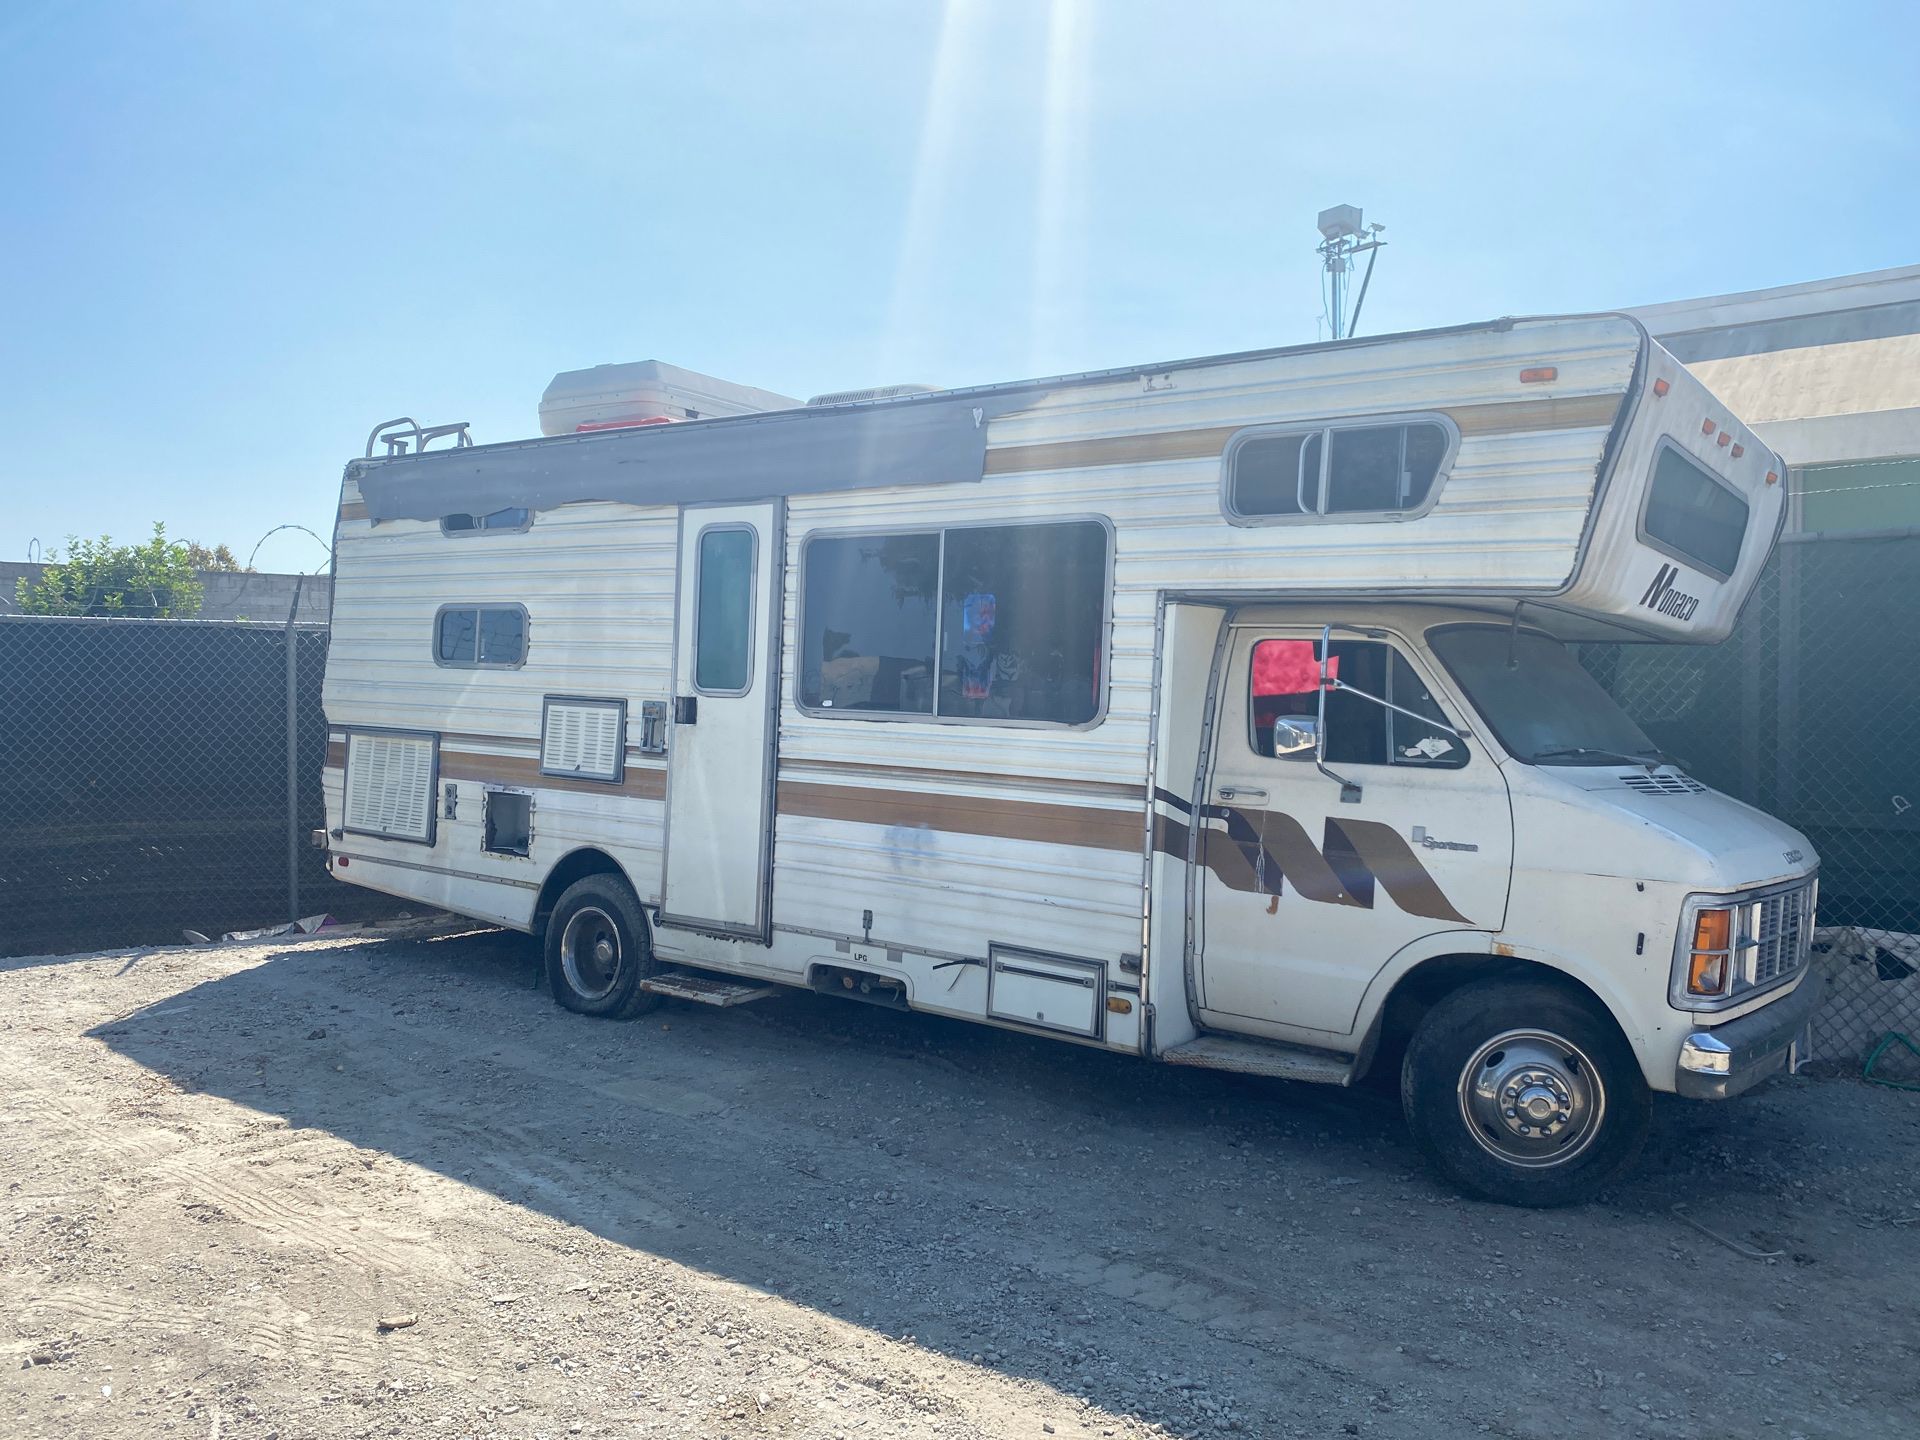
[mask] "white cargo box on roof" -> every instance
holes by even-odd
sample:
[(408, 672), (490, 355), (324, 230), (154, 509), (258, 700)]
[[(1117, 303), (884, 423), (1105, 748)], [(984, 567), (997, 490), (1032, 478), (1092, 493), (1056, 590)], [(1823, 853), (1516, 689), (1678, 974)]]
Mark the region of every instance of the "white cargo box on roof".
[(552, 436), (619, 427), (653, 421), (698, 419), (797, 408), (798, 399), (705, 375), (655, 360), (607, 365), (557, 374), (544, 392), (539, 408), (542, 435)]

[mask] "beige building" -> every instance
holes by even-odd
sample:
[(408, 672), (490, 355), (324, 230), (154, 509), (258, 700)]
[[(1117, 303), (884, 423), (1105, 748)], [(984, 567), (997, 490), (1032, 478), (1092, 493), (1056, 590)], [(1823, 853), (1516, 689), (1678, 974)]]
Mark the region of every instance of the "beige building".
[(1795, 469), (1795, 504), (1789, 528), (1804, 532), (1886, 531), (1920, 526), (1920, 264), (1792, 285), (1636, 308), (1633, 313)]

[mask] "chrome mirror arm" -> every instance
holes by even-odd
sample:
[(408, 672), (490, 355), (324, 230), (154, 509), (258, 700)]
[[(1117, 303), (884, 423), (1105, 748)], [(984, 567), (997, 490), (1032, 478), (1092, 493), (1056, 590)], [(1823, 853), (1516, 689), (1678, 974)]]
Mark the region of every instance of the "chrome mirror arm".
[(1325, 763), (1326, 715), (1326, 697), (1329, 686), (1329, 663), (1331, 636), (1331, 625), (1323, 626), (1321, 638), (1319, 684), (1317, 688), (1317, 716), (1315, 746), (1315, 764), (1317, 771), (1341, 785), (1341, 803), (1358, 803), (1362, 793), (1361, 787), (1330, 770)]

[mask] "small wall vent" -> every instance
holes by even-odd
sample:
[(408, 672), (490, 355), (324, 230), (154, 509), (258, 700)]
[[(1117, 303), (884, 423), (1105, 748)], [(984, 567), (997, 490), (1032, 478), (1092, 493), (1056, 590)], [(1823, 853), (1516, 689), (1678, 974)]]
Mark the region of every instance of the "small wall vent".
[(544, 700), (540, 769), (546, 775), (617, 782), (622, 778), (626, 701), (614, 699), (591, 699), (548, 696)]
[(434, 735), (354, 732), (349, 734), (345, 784), (344, 828), (351, 831), (432, 845), (435, 831), (435, 794), (438, 737)]

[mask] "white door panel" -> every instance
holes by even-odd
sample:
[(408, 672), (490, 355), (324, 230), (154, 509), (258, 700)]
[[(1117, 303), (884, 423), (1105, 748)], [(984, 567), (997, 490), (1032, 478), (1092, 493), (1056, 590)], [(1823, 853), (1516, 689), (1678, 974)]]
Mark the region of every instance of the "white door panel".
[(771, 853), (771, 788), (776, 730), (779, 618), (784, 548), (783, 511), (778, 501), (682, 508), (676, 615), (673, 722), (669, 745), (663, 923), (765, 939)]
[[(1229, 636), (1198, 848), (1200, 903), (1199, 998), (1203, 1021), (1216, 1028), (1298, 1027), (1340, 1038), (1354, 1033), (1359, 1003), (1374, 974), (1403, 946), (1437, 931), (1498, 931), (1504, 920), (1512, 857), (1511, 811), (1504, 778), (1484, 749), (1347, 691), (1327, 695), (1327, 768), (1359, 789), (1358, 799), (1316, 765), (1311, 744), (1319, 708), (1319, 629), (1237, 628)], [(1389, 638), (1335, 636), (1332, 678), (1438, 720), (1449, 716), (1407, 657)]]

